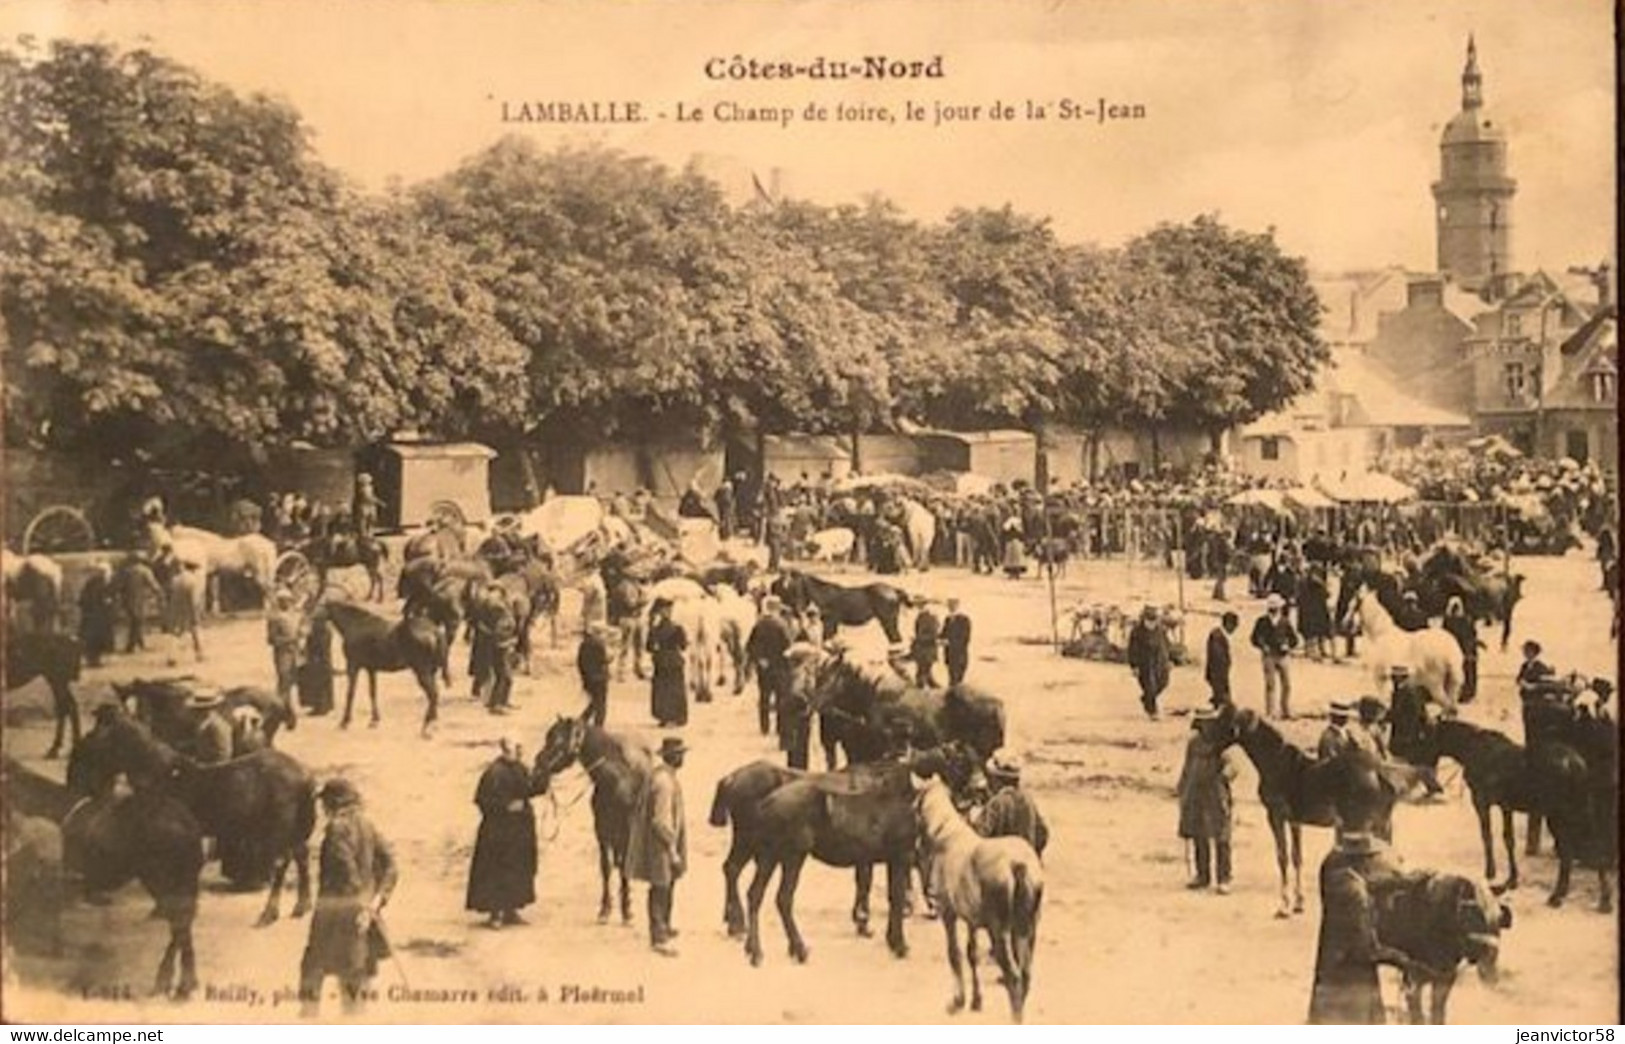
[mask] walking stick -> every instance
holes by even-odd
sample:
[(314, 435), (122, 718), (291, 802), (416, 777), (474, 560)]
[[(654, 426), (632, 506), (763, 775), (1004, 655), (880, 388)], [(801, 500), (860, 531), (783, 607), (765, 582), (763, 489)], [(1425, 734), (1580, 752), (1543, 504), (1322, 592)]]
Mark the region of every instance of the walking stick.
[(410, 991), (410, 986), (403, 963), (400, 959), (396, 948), (390, 940), (380, 911), (373, 914), (371, 918), (371, 926), (376, 929), (379, 937), (388, 951), (393, 965), (399, 977), (403, 988)]

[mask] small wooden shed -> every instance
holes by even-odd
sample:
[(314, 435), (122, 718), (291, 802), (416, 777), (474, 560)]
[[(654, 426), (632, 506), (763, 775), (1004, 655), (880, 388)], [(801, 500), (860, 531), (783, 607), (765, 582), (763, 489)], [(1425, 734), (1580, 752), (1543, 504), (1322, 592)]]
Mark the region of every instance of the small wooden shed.
[(384, 526), (396, 529), (425, 525), (435, 516), (454, 512), (464, 522), (484, 524), (490, 520), (492, 513), (489, 479), (490, 462), (497, 456), (496, 451), (480, 443), (441, 443), (397, 441), (382, 446), (374, 472), (377, 491), (385, 506)]

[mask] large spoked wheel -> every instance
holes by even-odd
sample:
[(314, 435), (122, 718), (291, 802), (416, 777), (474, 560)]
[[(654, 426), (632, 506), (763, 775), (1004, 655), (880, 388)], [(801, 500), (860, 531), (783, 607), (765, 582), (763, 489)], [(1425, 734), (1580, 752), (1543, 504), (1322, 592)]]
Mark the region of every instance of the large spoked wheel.
[(65, 505), (54, 505), (44, 509), (30, 521), (23, 535), (23, 554), (54, 554), (91, 551), (95, 546), (95, 534), (91, 523), (79, 509)]
[(300, 604), (309, 605), (318, 594), (319, 576), (317, 570), (307, 557), (300, 551), (290, 549), (277, 558), (274, 574), (276, 587), (286, 587), (292, 591)]

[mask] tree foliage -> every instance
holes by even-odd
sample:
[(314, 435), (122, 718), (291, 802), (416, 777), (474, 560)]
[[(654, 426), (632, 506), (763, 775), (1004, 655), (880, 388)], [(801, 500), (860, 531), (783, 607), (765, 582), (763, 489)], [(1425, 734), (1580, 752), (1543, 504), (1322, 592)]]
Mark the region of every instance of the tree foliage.
[(1229, 229), (1212, 216), (1153, 229), (1117, 250), (1059, 242), (1047, 218), (1006, 208), (969, 208), (924, 225), (880, 197), (836, 208), (795, 201), (734, 207), (701, 173), (601, 149), (542, 151), (521, 139), (502, 140), (436, 180), (382, 197), (364, 196), (316, 160), (299, 113), (270, 98), (238, 95), (152, 53), (60, 42), (0, 54), (0, 290), (8, 442), (200, 461), (302, 439), (336, 447), (372, 441), (400, 428), (502, 441), (533, 431), (588, 439), (667, 429), (726, 436), (757, 432), (852, 432), (913, 422), (965, 428), (1184, 424), (1214, 431), (1253, 419), (1306, 391), (1328, 351), (1315, 335), (1319, 309), (1301, 261), (1283, 256), (1270, 235)]

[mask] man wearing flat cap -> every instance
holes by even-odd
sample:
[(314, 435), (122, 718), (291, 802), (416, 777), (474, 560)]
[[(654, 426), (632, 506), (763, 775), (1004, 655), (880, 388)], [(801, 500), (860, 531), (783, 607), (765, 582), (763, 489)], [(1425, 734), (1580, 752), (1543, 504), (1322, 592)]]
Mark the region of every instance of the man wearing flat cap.
[(784, 618), (784, 605), (778, 597), (770, 595), (764, 601), (762, 614), (753, 626), (746, 640), (746, 655), (756, 674), (758, 685), (758, 724), (761, 735), (768, 736), (773, 715), (778, 714), (787, 695), (790, 683), (790, 670), (786, 654), (792, 643), (790, 627)]
[(1022, 837), (1042, 857), (1049, 839), (1047, 824), (1033, 799), (1019, 787), (1021, 771), (1018, 763), (995, 756), (984, 769), (993, 792), (975, 825), (979, 833), (986, 837)]
[(224, 713), (224, 700), (220, 694), (212, 692), (201, 692), (190, 695), (183, 706), (193, 716), (194, 726), (190, 744), (192, 757), (199, 765), (211, 765), (224, 763), (230, 759), (232, 748), (232, 728)]
[(309, 940), (301, 963), (300, 992), (302, 1018), (312, 1018), (319, 1014), (322, 985), (328, 975), (339, 977), (346, 1014), (359, 1011), (366, 984), (376, 975), (378, 961), (391, 953), (378, 918), (397, 884), (397, 866), (390, 846), (361, 812), (359, 791), (346, 779), (333, 778), (317, 794), (329, 822), (320, 848), (317, 901), (311, 922)]
[(660, 745), (658, 761), (653, 765), (634, 811), (626, 859), (626, 870), (631, 879), (649, 882), (648, 909), (650, 946), (663, 956), (677, 956), (671, 941), (679, 934), (671, 927), (675, 884), (687, 869), (686, 822), (681, 786), (675, 773), (682, 765), (688, 748), (679, 737), (665, 737)]

